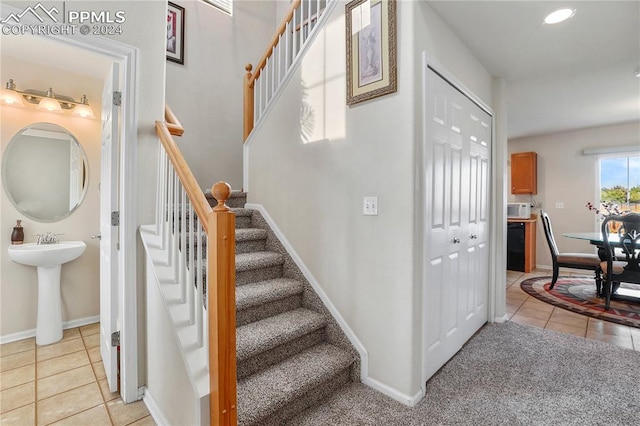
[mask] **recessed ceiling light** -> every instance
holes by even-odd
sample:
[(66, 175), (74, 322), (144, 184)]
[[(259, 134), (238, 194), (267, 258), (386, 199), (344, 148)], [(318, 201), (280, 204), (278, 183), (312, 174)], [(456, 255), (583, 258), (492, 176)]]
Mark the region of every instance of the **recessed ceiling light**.
[(574, 16), (576, 11), (575, 9), (571, 9), (565, 8), (567, 9), (560, 9), (555, 11), (551, 13), (545, 18), (544, 23), (547, 24), (554, 24), (559, 23)]

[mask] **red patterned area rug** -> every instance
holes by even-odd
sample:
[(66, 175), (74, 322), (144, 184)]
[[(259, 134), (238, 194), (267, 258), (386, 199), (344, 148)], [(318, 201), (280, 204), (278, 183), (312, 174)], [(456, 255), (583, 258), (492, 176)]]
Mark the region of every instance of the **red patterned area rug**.
[[(549, 289), (552, 277), (538, 277), (525, 280), (521, 284), (521, 288), (530, 295), (545, 302), (567, 310), (599, 319), (633, 327), (640, 328), (640, 299), (636, 302), (632, 297), (625, 300), (611, 300), (610, 311), (605, 311), (604, 306), (605, 300), (596, 296), (596, 286), (593, 278), (579, 277), (560, 277), (553, 289)], [(631, 296), (635, 294), (640, 297), (639, 287), (622, 283), (618, 293)]]

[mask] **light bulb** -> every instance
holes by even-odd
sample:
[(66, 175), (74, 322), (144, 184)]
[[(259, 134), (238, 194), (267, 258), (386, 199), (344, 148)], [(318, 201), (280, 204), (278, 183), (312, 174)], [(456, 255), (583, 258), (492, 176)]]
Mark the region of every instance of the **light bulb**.
[(90, 119), (95, 119), (95, 116), (91, 108), (88, 104), (87, 100), (86, 95), (83, 95), (80, 102), (76, 106), (72, 111), (72, 115)]
[(37, 109), (55, 113), (62, 113), (62, 108), (60, 104), (54, 97), (52, 89), (53, 88), (49, 88), (46, 95), (39, 103)]
[(15, 89), (15, 85), (12, 79), (9, 79), (4, 89), (0, 90), (0, 100), (3, 104), (12, 106), (17, 107), (24, 107), (25, 105), (22, 97)]

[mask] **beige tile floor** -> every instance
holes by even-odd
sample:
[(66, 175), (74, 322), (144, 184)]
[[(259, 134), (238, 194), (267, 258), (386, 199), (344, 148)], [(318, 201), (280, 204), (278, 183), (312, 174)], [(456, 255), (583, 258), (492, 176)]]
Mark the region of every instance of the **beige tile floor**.
[(144, 403), (140, 401), (125, 405), (118, 394), (109, 391), (99, 349), (99, 323), (65, 330), (63, 340), (51, 345), (37, 346), (34, 338), (0, 345), (0, 425), (41, 425), (155, 425)]
[[(513, 271), (507, 271), (507, 313), (510, 321), (552, 330), (585, 338), (605, 342), (625, 348), (640, 351), (640, 329), (600, 320), (568, 311), (543, 302), (529, 295), (521, 289), (520, 284), (523, 280), (536, 276), (550, 276), (550, 271), (538, 270), (531, 273), (525, 273)], [(575, 275), (584, 275), (584, 273), (576, 273)]]

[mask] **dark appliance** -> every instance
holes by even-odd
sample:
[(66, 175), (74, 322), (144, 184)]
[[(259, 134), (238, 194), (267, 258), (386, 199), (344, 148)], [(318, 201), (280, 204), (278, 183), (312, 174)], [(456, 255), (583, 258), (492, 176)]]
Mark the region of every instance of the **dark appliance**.
[(507, 270), (521, 271), (524, 272), (525, 260), (525, 222), (508, 222), (507, 245)]

